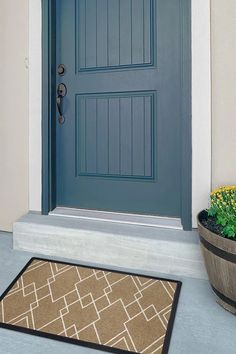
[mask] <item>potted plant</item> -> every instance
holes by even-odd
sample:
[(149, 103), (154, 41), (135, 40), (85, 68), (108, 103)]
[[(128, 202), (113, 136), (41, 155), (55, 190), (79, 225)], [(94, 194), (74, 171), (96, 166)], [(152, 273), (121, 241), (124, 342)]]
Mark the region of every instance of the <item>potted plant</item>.
[(209, 209), (201, 211), (198, 216), (198, 226), (201, 248), (206, 268), (211, 285), (217, 297), (217, 302), (226, 309), (236, 315), (236, 186), (224, 186), (212, 192), (210, 198), (210, 205)]

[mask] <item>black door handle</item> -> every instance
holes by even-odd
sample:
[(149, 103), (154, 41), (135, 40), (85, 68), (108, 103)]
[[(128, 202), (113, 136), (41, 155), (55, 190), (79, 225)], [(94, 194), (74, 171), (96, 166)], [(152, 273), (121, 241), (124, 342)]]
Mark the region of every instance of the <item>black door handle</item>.
[(63, 116), (62, 107), (62, 101), (64, 97), (65, 97), (67, 93), (67, 89), (65, 84), (61, 83), (58, 85), (57, 92), (57, 97), (56, 102), (59, 114), (59, 119), (58, 119), (60, 124), (63, 124), (65, 121), (65, 117)]

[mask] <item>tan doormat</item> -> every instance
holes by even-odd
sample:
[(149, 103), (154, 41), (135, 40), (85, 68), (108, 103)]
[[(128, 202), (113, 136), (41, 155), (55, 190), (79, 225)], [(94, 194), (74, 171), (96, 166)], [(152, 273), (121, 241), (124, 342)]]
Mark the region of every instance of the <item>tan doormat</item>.
[(9, 329), (63, 341), (115, 353), (147, 353), (167, 354), (177, 305), (181, 286), (181, 282), (167, 279), (150, 277), (134, 274), (84, 266), (68, 263), (47, 260), (39, 258), (32, 258), (0, 298), (0, 326)]

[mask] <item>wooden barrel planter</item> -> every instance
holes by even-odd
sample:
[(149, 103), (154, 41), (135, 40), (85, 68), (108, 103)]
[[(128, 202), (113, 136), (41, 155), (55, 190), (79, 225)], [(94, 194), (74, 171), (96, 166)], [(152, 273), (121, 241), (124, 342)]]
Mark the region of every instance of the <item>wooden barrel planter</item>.
[(206, 211), (202, 211), (198, 216), (198, 226), (201, 248), (208, 276), (213, 290), (217, 296), (217, 302), (227, 310), (236, 315), (236, 241), (225, 238), (212, 232), (203, 226), (202, 221), (208, 217)]

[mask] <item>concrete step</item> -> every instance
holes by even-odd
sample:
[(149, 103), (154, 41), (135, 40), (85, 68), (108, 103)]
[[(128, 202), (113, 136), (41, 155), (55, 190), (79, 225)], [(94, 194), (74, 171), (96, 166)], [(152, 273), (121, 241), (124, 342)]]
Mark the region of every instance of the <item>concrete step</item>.
[(204, 268), (199, 245), (197, 231), (188, 232), (181, 230), (158, 228), (150, 226), (136, 225), (109, 221), (84, 219), (50, 215), (46, 216), (36, 213), (31, 212), (24, 216), (15, 223), (13, 229), (13, 241), (14, 249), (28, 251), (35, 253), (69, 258), (84, 262), (91, 262), (101, 264), (136, 269), (142, 271), (147, 271), (206, 279), (207, 277)]

